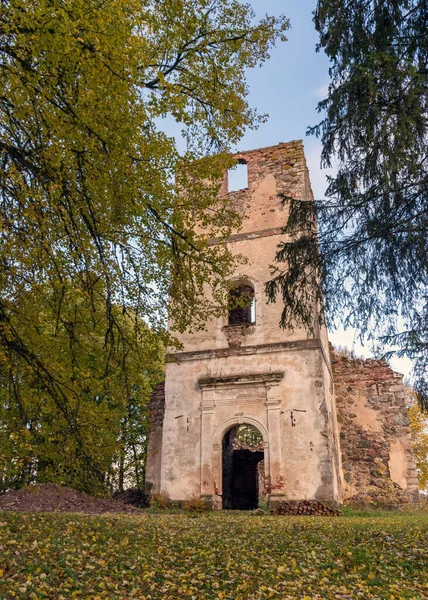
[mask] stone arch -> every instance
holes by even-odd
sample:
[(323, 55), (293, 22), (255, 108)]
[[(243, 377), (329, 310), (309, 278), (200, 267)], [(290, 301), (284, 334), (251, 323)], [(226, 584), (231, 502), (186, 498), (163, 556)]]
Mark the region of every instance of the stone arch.
[(230, 277), (229, 281), (232, 282), (243, 283), (244, 285), (248, 283), (249, 284), (253, 286), (256, 292), (259, 290), (262, 283), (260, 280), (253, 276), (243, 273), (242, 274), (238, 274), (231, 277)]
[(264, 447), (268, 449), (269, 441), (269, 436), (268, 431), (264, 425), (258, 421), (250, 417), (243, 415), (234, 416), (220, 423), (215, 430), (213, 436), (213, 446), (215, 447), (221, 445), (225, 434), (236, 425), (248, 424), (259, 430), (263, 438)]

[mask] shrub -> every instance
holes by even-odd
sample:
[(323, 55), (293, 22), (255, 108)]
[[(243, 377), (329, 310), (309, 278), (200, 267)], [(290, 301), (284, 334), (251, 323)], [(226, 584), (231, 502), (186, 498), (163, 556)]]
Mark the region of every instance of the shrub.
[(183, 509), (194, 512), (203, 512), (207, 511), (212, 510), (212, 504), (210, 500), (195, 497), (188, 499), (183, 502)]
[(170, 499), (165, 496), (165, 495), (159, 493), (157, 494), (152, 494), (150, 497), (150, 506), (153, 508), (162, 509), (166, 509), (171, 508), (172, 504)]

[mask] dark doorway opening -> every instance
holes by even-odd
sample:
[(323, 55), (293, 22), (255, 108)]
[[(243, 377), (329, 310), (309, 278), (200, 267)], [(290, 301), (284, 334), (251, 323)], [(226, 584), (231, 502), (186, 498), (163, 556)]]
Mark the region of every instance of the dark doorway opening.
[(257, 508), (260, 502), (264, 500), (265, 495), (264, 456), (262, 436), (257, 429), (249, 425), (238, 425), (227, 432), (224, 437), (222, 450), (223, 488), (223, 509), (250, 510)]

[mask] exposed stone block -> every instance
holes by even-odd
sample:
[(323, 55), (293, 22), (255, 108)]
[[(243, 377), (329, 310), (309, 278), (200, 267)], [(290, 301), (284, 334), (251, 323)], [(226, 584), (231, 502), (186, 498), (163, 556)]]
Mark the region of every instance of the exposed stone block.
[(356, 497), (361, 498), (364, 490), (374, 486), (376, 501), (389, 503), (392, 489), (396, 501), (418, 502), (417, 480), (414, 464), (409, 423), (405, 401), (406, 393), (399, 374), (393, 372), (385, 361), (353, 359), (346, 357), (337, 357), (333, 351), (331, 356), (335, 385), (335, 393), (337, 409), (341, 417), (338, 421), (345, 485), (344, 497), (355, 497), (355, 490), (359, 490)]

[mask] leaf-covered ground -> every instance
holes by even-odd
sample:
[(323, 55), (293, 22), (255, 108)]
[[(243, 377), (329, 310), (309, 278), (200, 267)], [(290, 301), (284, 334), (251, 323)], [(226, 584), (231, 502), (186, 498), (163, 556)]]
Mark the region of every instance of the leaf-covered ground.
[(80, 598), (87, 600), (114, 599), (135, 599), (256, 600), (268, 598), (314, 600), (319, 599), (428, 599), (428, 515), (396, 515), (372, 517), (307, 518), (262, 516), (238, 513), (195, 515), (144, 512), (141, 516), (121, 515), (86, 516), (71, 514), (52, 514), (0, 513), (0, 598), (50, 599), (61, 600)]

